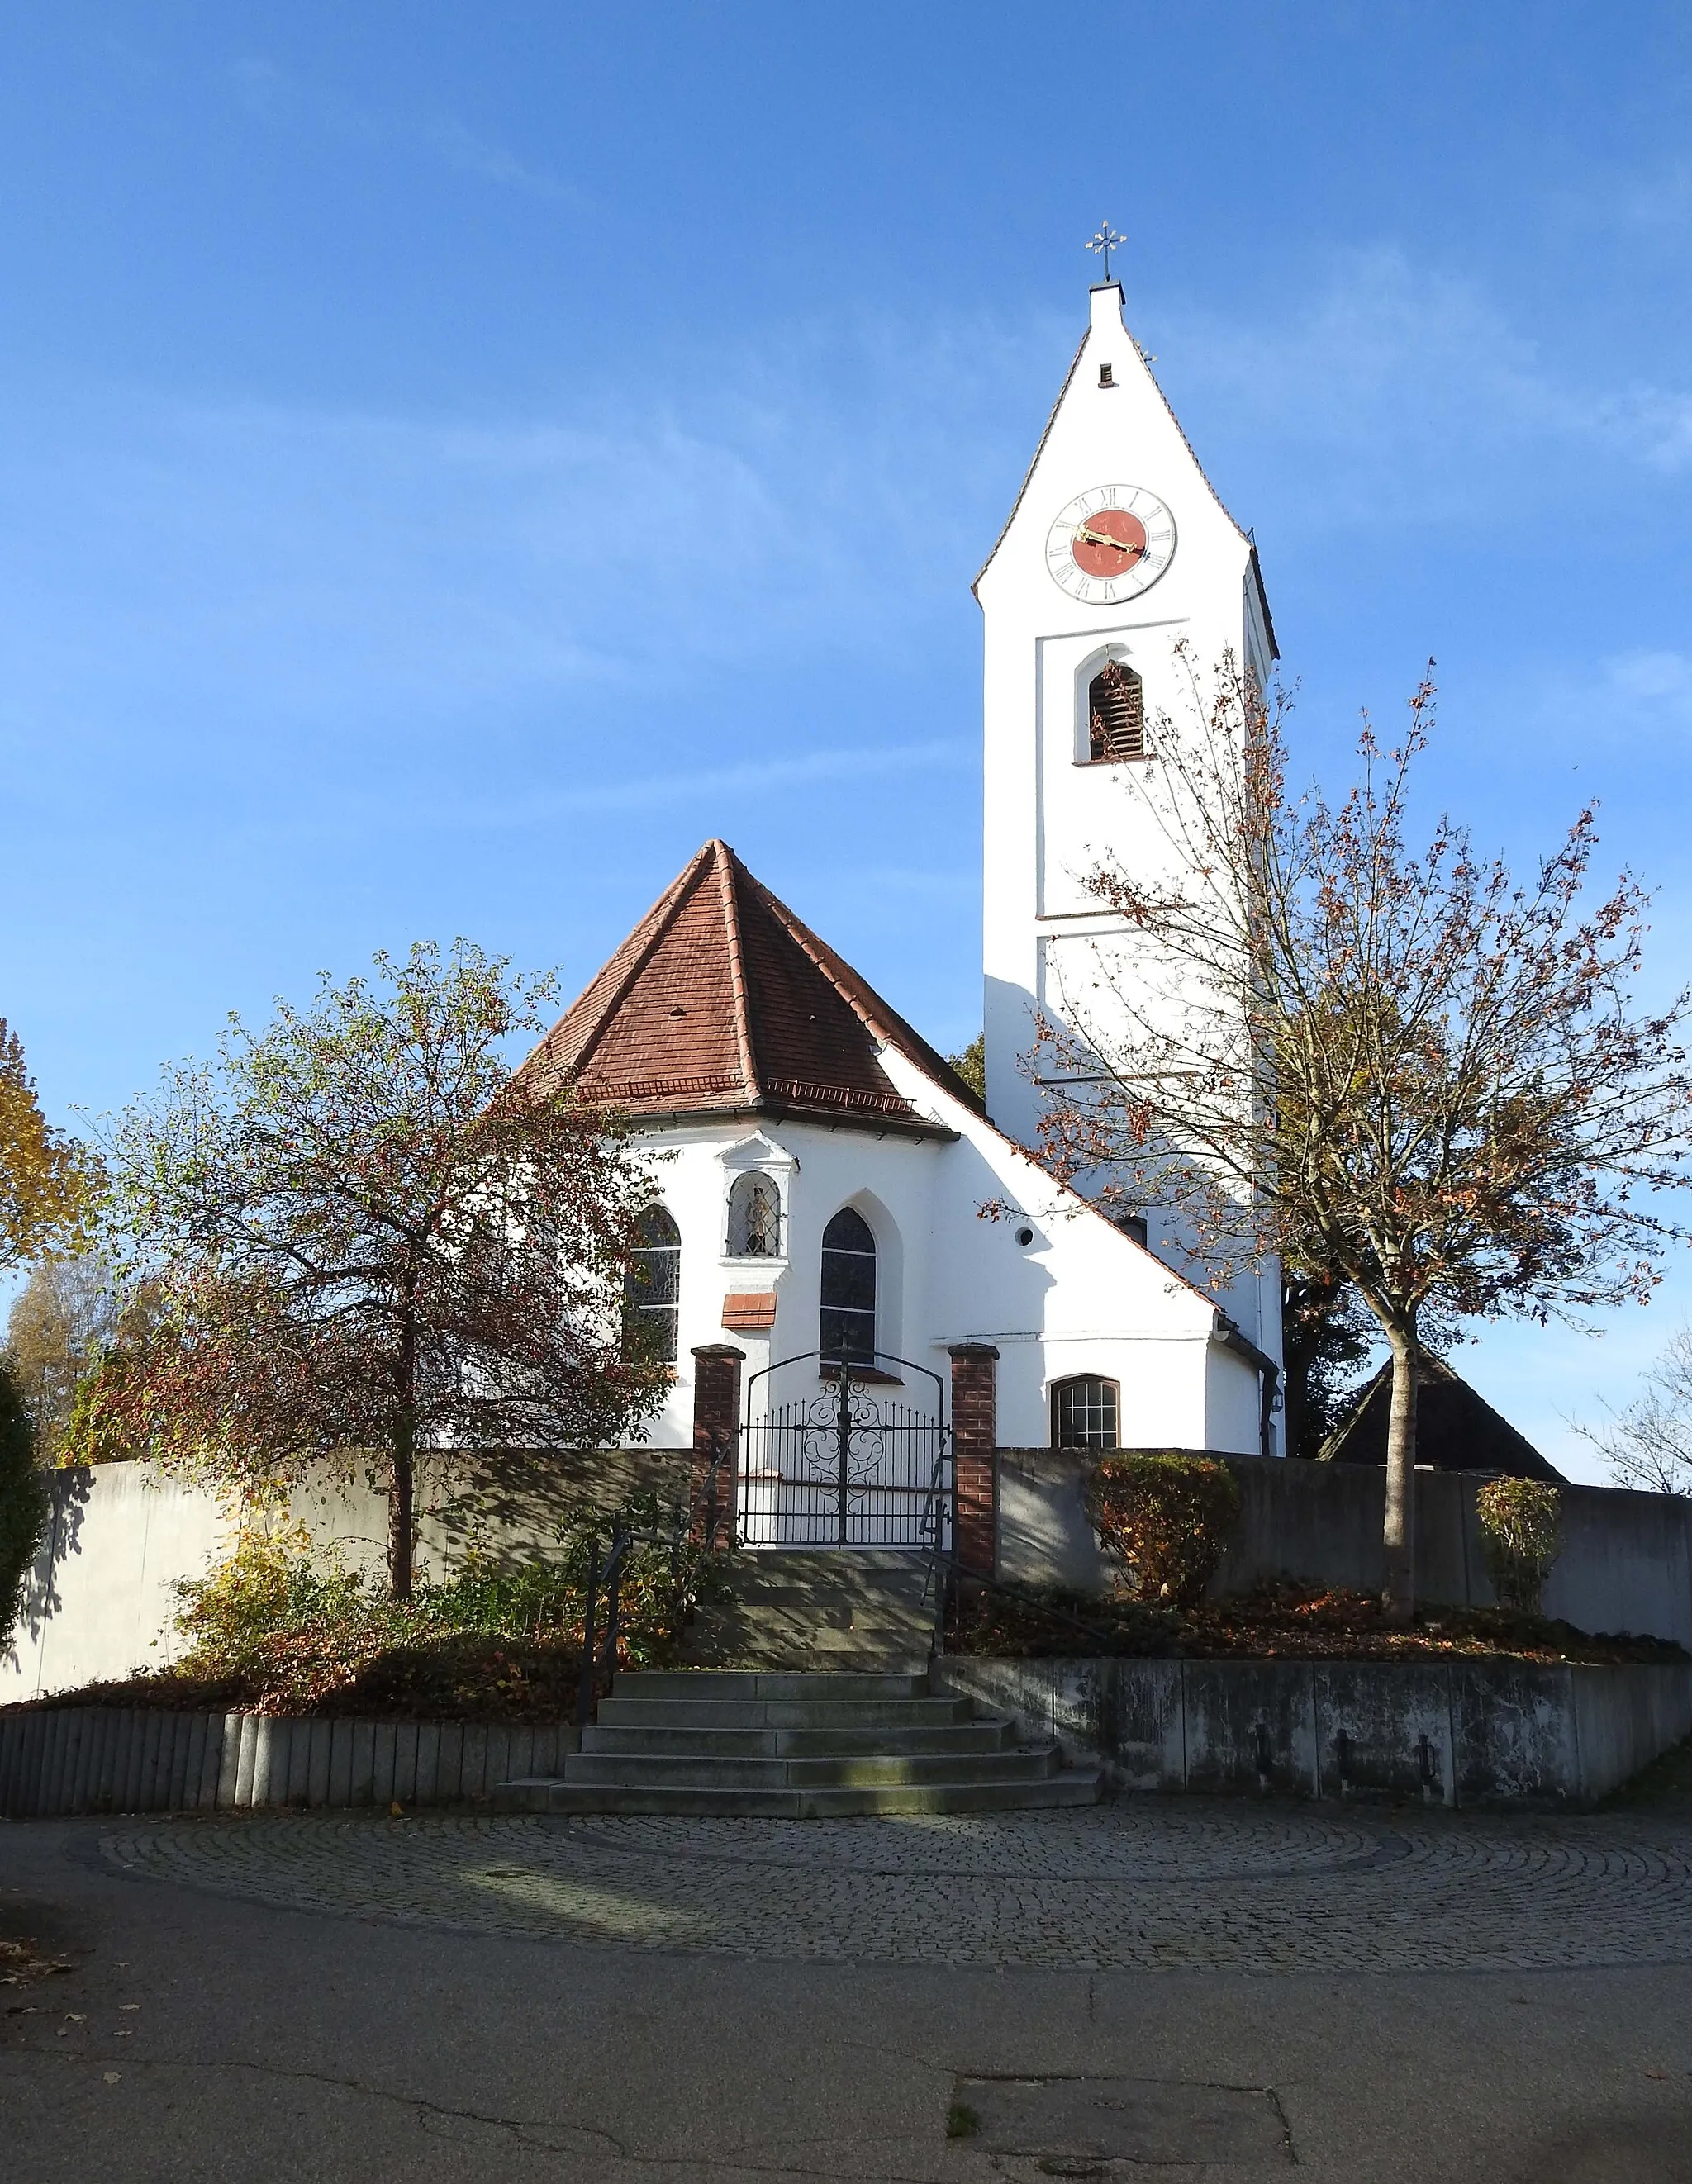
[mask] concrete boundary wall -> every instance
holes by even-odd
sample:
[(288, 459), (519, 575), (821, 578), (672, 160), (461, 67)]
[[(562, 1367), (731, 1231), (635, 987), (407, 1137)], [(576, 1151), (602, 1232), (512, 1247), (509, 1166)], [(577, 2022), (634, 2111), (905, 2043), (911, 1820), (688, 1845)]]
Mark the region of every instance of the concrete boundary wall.
[[(169, 1665), (179, 1646), (175, 1630), (178, 1581), (199, 1578), (233, 1546), (240, 1525), (232, 1509), (215, 1492), (165, 1477), (140, 1462), (120, 1462), (50, 1474), (53, 1513), (25, 1591), (20, 1624), (0, 1649), (0, 1707)], [(690, 1451), (654, 1448), (591, 1452), (515, 1451), (492, 1457), (429, 1458), (419, 1464), (419, 1570), (439, 1576), (473, 1550), (525, 1559), (556, 1553), (560, 1528), (584, 1510), (611, 1511), (637, 1489), (679, 1496), (688, 1483)], [(303, 1524), (320, 1545), (337, 1548), (350, 1567), (376, 1573), (383, 1568), (387, 1533), (386, 1502), (363, 1478), (331, 1484), (327, 1464), (320, 1483), (300, 1487), (279, 1520)]]
[(1414, 1800), (1450, 1806), (1590, 1804), (1692, 1732), (1692, 1664), (1555, 1667), (1499, 1660), (1353, 1661), (1204, 1661), (1123, 1658), (1022, 1660), (952, 1656), (935, 1663), (935, 1685), (1013, 1716), (1025, 1737), (1056, 1736), (1068, 1752), (1103, 1763), (1115, 1786), (1136, 1790)]
[(574, 1727), (454, 1721), (404, 1722), (92, 1707), (14, 1708), (0, 1713), (0, 1816), (15, 1819), (77, 1814), (248, 1809), (268, 1807), (343, 1808), (446, 1805), (483, 1799), (501, 1782), (531, 1774), (554, 1774), (578, 1741)]
[[(1569, 1485), (1561, 1490), (1564, 1546), (1547, 1586), (1546, 1612), (1587, 1631), (1645, 1634), (1675, 1641), (1692, 1650), (1692, 1500), (1679, 1496)], [(1373, 1467), (1228, 1457), (1242, 1492), (1240, 1522), (1210, 1591), (1214, 1597), (1240, 1593), (1267, 1580), (1288, 1580), (1375, 1592), (1383, 1581), (1384, 1470)], [(997, 1468), (999, 1575), (1015, 1584), (1105, 1592), (1114, 1581), (1085, 1513), (1081, 1493), (1090, 1459), (1078, 1453), (1046, 1449), (999, 1450)], [(1476, 1501), (1482, 1477), (1418, 1470), (1416, 1518), (1418, 1597), (1428, 1602), (1483, 1607), (1497, 1604), (1484, 1565)]]

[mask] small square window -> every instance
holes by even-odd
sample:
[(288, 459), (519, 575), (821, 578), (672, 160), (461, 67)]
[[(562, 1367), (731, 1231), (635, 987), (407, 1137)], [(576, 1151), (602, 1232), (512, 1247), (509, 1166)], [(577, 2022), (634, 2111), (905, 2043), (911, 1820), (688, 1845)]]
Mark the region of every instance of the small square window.
[(1114, 1450), (1119, 1445), (1118, 1386), (1113, 1380), (1085, 1375), (1058, 1383), (1053, 1389), (1053, 1444), (1059, 1449)]

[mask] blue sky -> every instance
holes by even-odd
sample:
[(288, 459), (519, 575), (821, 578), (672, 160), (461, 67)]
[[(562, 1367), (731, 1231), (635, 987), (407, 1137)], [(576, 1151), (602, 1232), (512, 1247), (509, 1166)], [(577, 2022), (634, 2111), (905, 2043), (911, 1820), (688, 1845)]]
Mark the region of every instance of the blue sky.
[[(1106, 216), (1123, 231), (1130, 317), (1225, 499), (1258, 532), (1309, 770), (1341, 765), (1362, 704), (1388, 717), (1434, 655), (1444, 709), (1429, 784), (1491, 846), (1530, 859), (1591, 792), (1603, 796), (1604, 853), (1661, 886), (1650, 975), (1664, 989), (1685, 974), (1692, 901), (1684, 840), (1692, 796), (1692, 21), (1684, 6), (1205, 4), (732, 5), (59, 3), (0, 19), (0, 994), (56, 1116), (120, 1104), (220, 1024), (420, 935), (466, 934), (578, 987), (702, 838), (718, 833), (935, 1039), (960, 1045), (979, 1020), (979, 626), (968, 584), (1002, 519), (1085, 319), (1087, 234)], [(1618, 1399), (1692, 1306), (1692, 1265), (1598, 1341), (1530, 1329), (1490, 1331), (1460, 1362), (1549, 1452), (1567, 1454), (1566, 1418)]]

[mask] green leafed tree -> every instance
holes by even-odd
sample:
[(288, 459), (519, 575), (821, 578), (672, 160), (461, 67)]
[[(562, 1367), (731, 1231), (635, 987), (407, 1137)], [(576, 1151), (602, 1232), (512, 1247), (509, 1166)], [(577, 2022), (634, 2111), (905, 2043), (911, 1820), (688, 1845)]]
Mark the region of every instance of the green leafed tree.
[(948, 1057), (952, 1067), (970, 1089), (985, 1102), (986, 1090), (985, 1035), (979, 1032), (963, 1050)]
[(1590, 808), (1522, 884), (1444, 818), (1416, 850), (1407, 838), (1411, 779), (1432, 725), (1432, 685), (1416, 692), (1402, 745), (1385, 751), (1365, 726), (1357, 781), (1342, 800), (1288, 794), (1282, 720), (1231, 660), (1202, 679), (1188, 658), (1191, 707), (1156, 722), (1151, 763), (1120, 770), (1166, 855), (1098, 866), (1086, 884), (1133, 937), (1129, 950), (1097, 950), (1095, 1002), (1042, 1028), (1046, 1151), (1060, 1174), (1092, 1174), (1130, 1206), (1163, 1204), (1184, 1247), (1218, 1284), (1274, 1255), (1296, 1279), (1347, 1284), (1368, 1309), (1391, 1356), (1383, 1605), (1395, 1619), (1412, 1612), (1416, 1364), (1421, 1342), (1470, 1318), (1512, 1314), (1581, 1321), (1593, 1308), (1648, 1295), (1665, 1245), (1688, 1234), (1658, 1194), (1681, 1184), (1692, 1116), (1681, 1036), (1688, 996), (1650, 1009), (1635, 1000), (1648, 898), (1627, 876), (1605, 893), (1589, 888), (1595, 818)]
[(1313, 1460), (1344, 1418), (1354, 1397), (1377, 1332), (1375, 1319), (1353, 1286), (1327, 1270), (1284, 1271), (1282, 1284), (1282, 1368), (1284, 1443), (1288, 1456)]
[(667, 1368), (623, 1350), (621, 1303), (634, 1225), (653, 1193), (648, 1167), (613, 1116), (509, 1069), (507, 1045), (542, 1028), (554, 993), (461, 940), (447, 956), (421, 944), (401, 962), (378, 954), (371, 977), (322, 985), (310, 1008), (278, 1004), (274, 1022), (255, 1032), (232, 1018), (215, 1063), (168, 1072), (158, 1095), (126, 1112), (109, 1133), (108, 1231), (130, 1295), (147, 1302), (81, 1391), (71, 1433), (75, 1453), (144, 1452), (166, 1467), (246, 1489), (288, 1485), (327, 1463), (332, 1475), (373, 1468), (388, 1496), (388, 1570), (396, 1597), (411, 1591), (418, 1456), (431, 1449), (614, 1446), (662, 1401)]

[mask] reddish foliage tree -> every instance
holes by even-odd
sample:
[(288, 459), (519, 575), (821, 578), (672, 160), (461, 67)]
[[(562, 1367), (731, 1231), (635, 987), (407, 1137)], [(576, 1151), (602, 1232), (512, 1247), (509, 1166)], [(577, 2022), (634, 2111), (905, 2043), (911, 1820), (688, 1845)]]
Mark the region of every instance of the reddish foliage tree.
[(614, 1117), (560, 1089), (514, 1081), (501, 1050), (511, 1036), (544, 1028), (550, 982), (524, 982), (461, 940), (447, 959), (419, 944), (402, 965), (378, 955), (374, 980), (324, 985), (309, 1011), (279, 1004), (275, 1022), (254, 1034), (232, 1018), (216, 1065), (170, 1072), (159, 1095), (123, 1115), (109, 1137), (109, 1225), (131, 1290), (147, 1306), (82, 1392), (71, 1428), (74, 1451), (143, 1450), (165, 1465), (245, 1488), (290, 1485), (326, 1458), (343, 1474), (367, 1463), (384, 1479), (389, 1507), (388, 1567), (397, 1597), (412, 1586), (416, 1458), (427, 1448), (597, 1446), (616, 1442), (662, 1401), (666, 1368), (623, 1351), (621, 1306), (633, 1223), (652, 1195), (651, 1172)]

